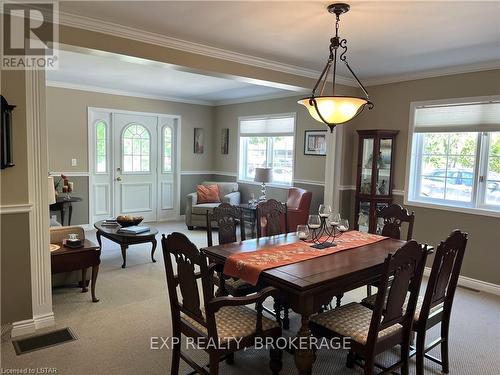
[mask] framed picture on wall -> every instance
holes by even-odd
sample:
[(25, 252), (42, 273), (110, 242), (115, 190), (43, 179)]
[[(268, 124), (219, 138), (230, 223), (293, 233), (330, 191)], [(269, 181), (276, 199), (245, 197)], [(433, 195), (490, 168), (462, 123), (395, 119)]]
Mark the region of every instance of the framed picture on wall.
[(304, 140), (304, 155), (313, 155), (326, 156), (326, 130), (306, 130)]
[(221, 129), (221, 154), (226, 155), (229, 153), (229, 128), (225, 128)]
[(197, 154), (203, 154), (204, 152), (204, 129), (202, 128), (194, 128), (194, 153)]

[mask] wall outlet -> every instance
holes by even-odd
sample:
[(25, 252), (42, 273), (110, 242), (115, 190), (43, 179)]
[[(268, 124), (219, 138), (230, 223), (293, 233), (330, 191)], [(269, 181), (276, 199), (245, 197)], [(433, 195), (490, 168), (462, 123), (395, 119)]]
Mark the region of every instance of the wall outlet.
[(71, 159), (71, 166), (73, 167), (77, 166), (77, 159)]

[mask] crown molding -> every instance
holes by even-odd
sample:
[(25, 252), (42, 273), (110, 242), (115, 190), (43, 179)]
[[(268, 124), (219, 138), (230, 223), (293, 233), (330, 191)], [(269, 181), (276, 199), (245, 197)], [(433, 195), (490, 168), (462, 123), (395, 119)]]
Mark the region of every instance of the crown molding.
[(388, 76), (370, 79), (366, 79), (362, 80), (365, 86), (373, 86), (401, 82), (437, 77), (450, 75), (470, 73), (491, 70), (500, 69), (500, 59), (487, 62), (449, 67), (429, 70), (418, 72), (399, 75)]
[[(286, 92), (282, 93), (278, 93), (251, 97), (234, 99), (214, 101), (214, 106), (219, 106), (237, 104), (253, 102), (276, 99), (301, 96), (301, 92)], [(304, 90), (304, 96), (311, 91)]]
[[(61, 25), (83, 29), (90, 31), (112, 35), (117, 37), (124, 38), (168, 48), (174, 49), (220, 59), (257, 67), (294, 75), (317, 79), (322, 72), (311, 69), (249, 55), (179, 39), (118, 24), (64, 12), (60, 12), (59, 17), (59, 24)], [(341, 76), (336, 76), (336, 82), (343, 85), (357, 87), (357, 83), (354, 79)]]
[(58, 81), (49, 80), (45, 82), (47, 86), (51, 87), (68, 89), (84, 91), (95, 92), (106, 94), (126, 96), (158, 100), (190, 104), (210, 106), (214, 106), (215, 102), (211, 101), (188, 99), (173, 97), (157, 95), (153, 95), (142, 93), (125, 90), (113, 89), (105, 88), (97, 86), (81, 84), (69, 83)]

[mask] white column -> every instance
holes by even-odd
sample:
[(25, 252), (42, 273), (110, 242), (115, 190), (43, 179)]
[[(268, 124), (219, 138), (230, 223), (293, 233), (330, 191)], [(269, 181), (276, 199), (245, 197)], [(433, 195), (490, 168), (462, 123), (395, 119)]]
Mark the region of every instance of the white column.
[(342, 168), (341, 169), (343, 129), (342, 126), (338, 126), (332, 131), (334, 132), (327, 131), (327, 147), (325, 167), (325, 177), (324, 200), (325, 204), (331, 205), (333, 212), (338, 213), (340, 208), (340, 198), (339, 187)]
[(45, 72), (41, 70), (26, 70), (26, 77), (27, 136), (28, 140), (28, 162), (29, 196), (30, 202), (34, 205), (30, 215), (30, 250), (33, 320), (35, 329), (37, 329), (55, 324), (52, 308), (51, 269), (51, 262), (49, 246), (49, 227), (48, 188), (48, 140), (46, 122), (45, 82)]

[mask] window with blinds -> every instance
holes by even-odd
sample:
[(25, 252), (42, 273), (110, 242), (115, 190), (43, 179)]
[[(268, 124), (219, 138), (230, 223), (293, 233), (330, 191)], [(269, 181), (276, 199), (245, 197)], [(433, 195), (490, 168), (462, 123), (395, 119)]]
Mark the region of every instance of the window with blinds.
[(258, 117), (244, 118), (240, 118), (239, 123), (239, 179), (243, 181), (253, 181), (255, 176), (255, 168), (260, 167), (269, 167), (273, 169), (273, 184), (292, 186), (293, 176), (294, 140), (295, 118), (295, 114), (287, 114), (285, 115), (274, 115)]
[(408, 201), (447, 206), (500, 212), (500, 98), (495, 97), (478, 101), (469, 101), (419, 105), (412, 106), (413, 123), (411, 124), (411, 151), (410, 170), (408, 174)]

